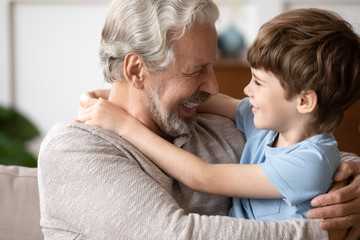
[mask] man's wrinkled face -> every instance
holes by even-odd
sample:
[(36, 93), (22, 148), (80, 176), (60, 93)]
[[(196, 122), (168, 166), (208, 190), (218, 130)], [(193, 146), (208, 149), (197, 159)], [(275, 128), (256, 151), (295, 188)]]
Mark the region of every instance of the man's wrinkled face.
[[(208, 99), (211, 95), (206, 92), (198, 92), (186, 99), (184, 99), (176, 108), (175, 105), (172, 109), (166, 108), (168, 107), (162, 105), (161, 96), (163, 95), (164, 89), (160, 82), (155, 82), (151, 92), (148, 98), (147, 106), (149, 107), (151, 114), (152, 112), (157, 123), (166, 134), (173, 137), (188, 133), (194, 126), (196, 119), (195, 115), (196, 107), (199, 103)], [(184, 108), (188, 108), (188, 112), (195, 112), (186, 117), (180, 117), (179, 112), (181, 107)]]
[(149, 110), (153, 115), (153, 119), (161, 130), (167, 135), (173, 137), (188, 133), (194, 127), (195, 121), (196, 107), (202, 102), (208, 99), (210, 96), (218, 93), (218, 87), (213, 69), (213, 64), (216, 58), (217, 52), (217, 34), (214, 26), (207, 25), (195, 24), (190, 30), (185, 33), (183, 37), (176, 42), (174, 48), (176, 61), (164, 70), (152, 74), (151, 79), (152, 84), (147, 96), (146, 104)]

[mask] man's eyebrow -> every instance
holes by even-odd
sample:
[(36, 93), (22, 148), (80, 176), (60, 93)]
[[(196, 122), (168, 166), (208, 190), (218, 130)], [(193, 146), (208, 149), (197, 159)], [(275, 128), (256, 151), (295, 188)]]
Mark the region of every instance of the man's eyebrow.
[(207, 63), (196, 65), (190, 69), (188, 69), (188, 72), (196, 72), (201, 70), (210, 64), (213, 64), (213, 62), (209, 63)]
[(214, 58), (212, 62), (202, 63), (199, 64), (191, 67), (188, 66), (186, 70), (185, 68), (185, 72), (189, 74), (194, 73), (200, 71), (208, 65), (210, 64), (212, 65), (216, 62), (217, 58), (218, 57)]
[(199, 69), (206, 67), (207, 65), (211, 65), (215, 63), (217, 58), (213, 59), (213, 61), (201, 64), (200, 64), (194, 67), (197, 68), (201, 68)]

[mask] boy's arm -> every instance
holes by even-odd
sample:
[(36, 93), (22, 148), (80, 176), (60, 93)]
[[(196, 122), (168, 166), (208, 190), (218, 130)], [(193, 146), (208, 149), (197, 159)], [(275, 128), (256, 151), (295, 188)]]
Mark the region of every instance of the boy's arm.
[(134, 118), (106, 100), (100, 100), (95, 106), (89, 108), (88, 115), (81, 120), (91, 124), (99, 126), (115, 132), (123, 138), (130, 142), (149, 158), (163, 170), (176, 179), (182, 182), (187, 186), (195, 190), (208, 193), (229, 196), (234, 196), (256, 198), (278, 198), (282, 196), (262, 171), (260, 165), (228, 164), (210, 164), (206, 162), (194, 155), (173, 145), (151, 131)]
[(198, 112), (202, 112), (213, 113), (227, 117), (231, 119), (235, 120), (235, 117), (236, 109), (241, 100), (233, 98), (229, 96), (222, 94), (218, 94), (214, 96), (213, 96), (208, 100), (200, 104), (198, 108), (197, 107)]
[(193, 154), (179, 148), (168, 142), (154, 133), (150, 130), (139, 123), (138, 127), (134, 125), (126, 127), (126, 131), (121, 131), (117, 133), (130, 142), (154, 162), (160, 168), (170, 175), (190, 188), (202, 192), (226, 196), (232, 196), (254, 198), (278, 198), (283, 197), (266, 176), (259, 165), (255, 164), (209, 164)]

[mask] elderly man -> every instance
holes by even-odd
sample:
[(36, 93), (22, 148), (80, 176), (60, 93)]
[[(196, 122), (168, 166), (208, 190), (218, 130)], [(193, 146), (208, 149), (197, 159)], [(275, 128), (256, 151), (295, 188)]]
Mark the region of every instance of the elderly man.
[[(78, 123), (61, 123), (54, 127), (43, 142), (39, 158), (39, 179), (42, 225), (45, 239), (255, 239), (296, 239), (327, 239), (328, 233), (320, 229), (317, 220), (286, 221), (277, 223), (252, 221), (226, 217), (231, 201), (227, 198), (192, 191), (165, 174), (139, 151), (116, 134), (94, 126)], [(100, 50), (105, 79), (113, 84), (108, 100), (127, 111), (160, 136), (214, 164), (219, 158), (224, 162), (234, 162), (242, 155), (238, 145), (244, 142), (242, 134), (235, 130), (235, 125), (231, 120), (215, 115), (195, 115), (197, 105), (219, 91), (212, 66), (217, 56), (217, 36), (214, 24), (218, 17), (218, 9), (211, 0), (117, 0), (112, 3), (103, 29)], [(339, 220), (342, 228), (355, 227), (359, 210), (359, 206), (344, 212), (350, 221)], [(325, 205), (335, 196), (349, 197), (345, 200), (354, 206), (359, 199), (346, 189), (344, 194), (337, 194), (319, 199), (318, 203)], [(315, 212), (313, 216), (336, 217), (326, 215), (334, 209), (347, 209), (346, 204)], [(354, 169), (360, 169), (358, 163), (348, 163)], [(360, 181), (357, 175), (354, 181)]]

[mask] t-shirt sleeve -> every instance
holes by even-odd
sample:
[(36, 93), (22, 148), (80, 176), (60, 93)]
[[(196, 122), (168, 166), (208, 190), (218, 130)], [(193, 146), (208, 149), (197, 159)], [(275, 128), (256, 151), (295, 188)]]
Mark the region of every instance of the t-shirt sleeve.
[(237, 129), (245, 134), (245, 136), (249, 136), (254, 129), (255, 127), (253, 122), (254, 120), (254, 116), (252, 112), (252, 106), (249, 101), (249, 98), (246, 98), (242, 99), (236, 110), (236, 116), (235, 121), (236, 119), (236, 125)]
[(334, 153), (325, 155), (317, 146), (308, 147), (304, 146), (299, 148), (298, 148), (289, 153), (285, 153), (272, 158), (270, 156), (265, 162), (261, 164), (262, 169), (269, 179), (282, 194), (284, 196), (284, 200), (291, 206), (307, 200), (309, 200), (318, 195), (326, 192), (331, 187), (332, 181), (332, 177), (337, 167), (336, 158), (339, 154), (336, 149), (330, 150)]

